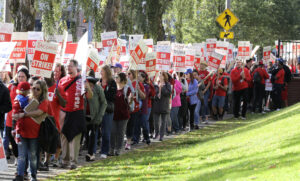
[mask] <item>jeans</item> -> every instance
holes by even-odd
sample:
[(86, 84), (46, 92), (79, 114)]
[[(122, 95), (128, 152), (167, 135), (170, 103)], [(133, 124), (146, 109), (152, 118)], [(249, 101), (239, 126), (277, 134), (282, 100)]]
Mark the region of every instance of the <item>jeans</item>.
[(143, 114), (140, 112), (138, 116), (138, 119), (135, 120), (134, 129), (133, 141), (137, 143), (140, 141), (141, 127), (143, 130), (143, 136), (146, 141), (148, 141), (150, 140), (149, 133), (149, 123), (147, 117), (148, 119), (148, 114)]
[(199, 123), (200, 115), (199, 115), (201, 107), (201, 102), (199, 99), (196, 105), (196, 107), (194, 113), (194, 123), (195, 125), (199, 125)]
[(125, 131), (126, 131), (127, 121), (129, 120), (119, 120), (117, 121), (113, 120), (112, 123), (111, 137), (110, 146), (110, 152), (113, 154), (120, 154), (121, 150), (123, 146)]
[(126, 131), (126, 135), (127, 139), (132, 139), (134, 134), (134, 129), (135, 123), (138, 118), (139, 114), (139, 112), (134, 112), (136, 113), (131, 113), (130, 116), (130, 118), (127, 123)]
[(202, 107), (201, 105), (201, 115), (203, 120), (204, 120), (207, 118), (205, 117), (209, 115), (209, 111), (208, 100), (210, 96), (210, 90), (207, 90), (204, 95), (204, 99), (203, 103), (204, 103)]
[(101, 154), (103, 154), (107, 155), (109, 151), (110, 144), (110, 140), (111, 130), (113, 118), (113, 113), (105, 113), (105, 115), (103, 117), (102, 126), (101, 124), (102, 133), (102, 137), (101, 150)]
[(161, 140), (164, 136), (164, 135), (166, 128), (166, 123), (168, 114), (154, 113), (154, 116), (153, 114), (155, 125), (154, 123), (155, 129), (155, 134), (156, 136), (160, 135)]
[(248, 96), (248, 89), (246, 89), (248, 88), (237, 91), (233, 91), (233, 97), (234, 101), (233, 108), (234, 117), (237, 118), (239, 117), (239, 113), (241, 104), (241, 101), (243, 101), (242, 112), (242, 117), (246, 117), (247, 108)]
[(273, 84), (273, 91), (272, 96), (273, 94), (272, 99), (274, 104), (272, 105), (274, 105), (274, 109), (278, 109), (279, 108), (280, 110), (282, 101), (281, 97), (281, 93), (284, 86), (283, 84)]
[[(4, 126), (3, 138), (2, 136), (3, 140), (3, 146), (5, 151), (8, 151), (9, 147), (9, 139), (6, 134), (6, 126)], [(6, 125), (6, 121), (5, 119), (4, 125)], [(7, 156), (7, 153), (6, 154)]]
[(87, 133), (86, 138), (87, 136), (88, 153), (89, 155), (93, 155), (94, 153), (94, 149), (96, 145), (95, 146), (96, 142), (95, 140), (96, 138), (96, 133), (95, 135), (96, 131), (97, 125), (93, 124), (91, 124), (87, 126), (87, 130), (86, 135)]
[(98, 139), (99, 131), (99, 125), (96, 125), (95, 138), (94, 148), (93, 153), (96, 154), (97, 148)]
[(177, 132), (180, 130), (178, 118), (178, 114), (179, 110), (180, 107), (172, 107), (170, 115), (171, 115), (172, 125), (174, 131)]
[(22, 138), (21, 136), (21, 141), (18, 145), (19, 154), (18, 159), (17, 174), (21, 176), (24, 176), (26, 162), (26, 158), (28, 155), (29, 164), (30, 162), (30, 167), (31, 175), (34, 177), (36, 177), (37, 171), (37, 161), (38, 163), (37, 157), (38, 143), (38, 139), (36, 138), (32, 139), (28, 138)]

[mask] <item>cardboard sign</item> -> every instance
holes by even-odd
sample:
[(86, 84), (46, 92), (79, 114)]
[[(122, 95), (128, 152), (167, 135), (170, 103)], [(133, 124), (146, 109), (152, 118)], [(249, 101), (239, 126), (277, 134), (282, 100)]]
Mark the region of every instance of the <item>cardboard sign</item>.
[(143, 57), (147, 52), (147, 48), (148, 49), (143, 40), (144, 39), (140, 39), (139, 43), (138, 44), (134, 50), (131, 54), (131, 58), (130, 63), (132, 64), (133, 68), (138, 66), (140, 62)]
[(12, 42), (17, 42), (17, 43), (10, 57), (10, 61), (12, 62), (16, 61), (16, 63), (25, 63), (26, 54), (27, 40), (28, 37), (27, 32), (14, 32), (12, 35)]
[(3, 142), (1, 136), (0, 138), (0, 171), (8, 171), (8, 166), (4, 150), (4, 147)]
[(157, 58), (156, 52), (150, 52), (152, 53), (147, 53), (146, 56), (146, 72), (148, 73), (149, 77), (151, 77), (155, 76), (155, 75), (157, 71), (156, 56)]
[(115, 31), (111, 31), (113, 32), (109, 32), (101, 33), (101, 39), (103, 47), (111, 47), (114, 46), (112, 45), (117, 46), (117, 32)]
[(268, 47), (264, 47), (263, 50), (263, 59), (268, 62), (270, 60), (271, 50), (271, 46), (266, 46)]
[(10, 23), (0, 23), (0, 42), (9, 42), (11, 41), (14, 25), (15, 24)]
[(134, 49), (135, 51), (135, 49), (137, 46), (140, 40), (143, 39), (143, 35), (129, 35), (129, 54), (131, 54)]
[(217, 39), (206, 39), (206, 50), (208, 57), (213, 53), (216, 47)]
[(173, 64), (174, 68), (176, 72), (184, 72), (186, 71), (185, 64), (185, 55), (184, 44), (180, 44), (174, 43), (176, 44), (172, 44)]
[(50, 43), (41, 41), (37, 41), (36, 44), (35, 52), (30, 66), (29, 73), (32, 75), (39, 76), (47, 78), (50, 78), (51, 76), (53, 65), (55, 60), (56, 52), (58, 48), (58, 44), (54, 43)]
[(195, 50), (190, 47), (190, 48), (186, 50), (185, 55), (185, 65), (186, 69), (192, 69), (194, 68), (195, 54)]
[(32, 61), (34, 52), (36, 45), (36, 41), (43, 41), (44, 37), (43, 32), (30, 32), (29, 30), (28, 35), (28, 48), (27, 55), (29, 60)]
[(167, 71), (170, 70), (170, 63), (171, 53), (171, 49), (170, 45), (166, 45), (162, 44), (161, 45), (157, 45), (156, 49), (157, 51), (157, 58), (156, 56), (157, 60), (156, 63), (158, 67), (158, 71), (159, 70)]
[(216, 52), (213, 52), (208, 61), (208, 67), (210, 71), (217, 71), (220, 65), (223, 58), (223, 55)]
[(88, 67), (94, 71), (95, 72), (96, 72), (100, 61), (100, 57), (99, 57), (97, 49), (93, 48), (91, 49), (90, 49), (87, 61), (87, 67)]
[(0, 71), (11, 71), (10, 65), (9, 62), (9, 58), (16, 45), (16, 42), (0, 42)]
[(242, 59), (242, 60), (246, 60), (250, 58), (251, 48), (250, 41), (239, 41), (238, 44), (238, 57)]

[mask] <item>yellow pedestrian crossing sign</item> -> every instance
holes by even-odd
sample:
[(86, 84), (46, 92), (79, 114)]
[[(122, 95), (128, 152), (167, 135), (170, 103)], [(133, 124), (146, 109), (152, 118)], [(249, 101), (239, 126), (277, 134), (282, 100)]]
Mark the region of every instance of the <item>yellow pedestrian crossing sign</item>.
[(227, 10), (223, 11), (221, 15), (217, 17), (216, 21), (227, 31), (229, 30), (237, 24), (239, 20), (229, 9), (225, 9)]
[(223, 39), (234, 39), (234, 32), (220, 32), (220, 38)]

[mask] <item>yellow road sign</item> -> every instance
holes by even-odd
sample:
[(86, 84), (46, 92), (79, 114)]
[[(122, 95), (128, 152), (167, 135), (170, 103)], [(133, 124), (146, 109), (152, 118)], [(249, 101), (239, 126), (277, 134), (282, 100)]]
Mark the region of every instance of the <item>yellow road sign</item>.
[(234, 32), (220, 32), (220, 38), (223, 39), (234, 39)]
[(239, 20), (229, 9), (227, 9), (223, 11), (221, 15), (217, 17), (216, 21), (227, 31), (229, 30), (237, 24)]

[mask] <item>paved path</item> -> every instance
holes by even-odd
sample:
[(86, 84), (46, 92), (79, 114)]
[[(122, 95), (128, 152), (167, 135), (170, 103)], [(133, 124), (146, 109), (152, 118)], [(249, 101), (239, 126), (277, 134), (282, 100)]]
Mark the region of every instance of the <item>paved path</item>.
[[(0, 181), (11, 181), (15, 176), (16, 170), (16, 166), (14, 166), (14, 157), (12, 156), (8, 162), (9, 171), (0, 171)], [(45, 172), (41, 171), (38, 171), (38, 180), (43, 180), (65, 172), (69, 171), (69, 169), (65, 169), (49, 167), (49, 171)], [(81, 150), (81, 155), (79, 156), (79, 160), (78, 167), (81, 167), (87, 164), (93, 163), (95, 162), (86, 162), (85, 159), (85, 155), (87, 154), (87, 150), (83, 150), (82, 152)], [(147, 146), (144, 142), (139, 144), (131, 147), (131, 150), (128, 151), (124, 150), (120, 154), (124, 154), (130, 151), (137, 149), (143, 148)], [(200, 129), (204, 127), (209, 125), (214, 124), (214, 121), (209, 121), (209, 124), (200, 124)], [(164, 140), (166, 140), (174, 138), (179, 135), (172, 135), (168, 136), (165, 136)], [(100, 158), (99, 150), (98, 149), (96, 156), (96, 161), (101, 159)], [(151, 139), (151, 144), (156, 144), (160, 141)], [(226, 119), (232, 118), (232, 115), (226, 115), (225, 118)], [(188, 133), (186, 132), (182, 132), (182, 134)]]

